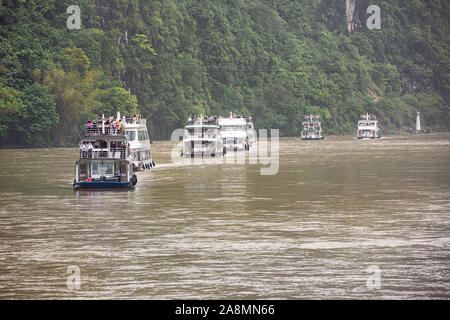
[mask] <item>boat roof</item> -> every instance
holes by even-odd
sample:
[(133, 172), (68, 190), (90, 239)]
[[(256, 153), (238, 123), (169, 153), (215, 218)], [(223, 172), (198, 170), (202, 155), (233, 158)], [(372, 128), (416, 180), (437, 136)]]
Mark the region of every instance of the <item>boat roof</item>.
[(75, 161), (76, 164), (84, 162), (102, 162), (100, 163), (109, 162), (119, 162), (130, 163), (132, 162), (128, 159), (109, 158), (83, 158)]
[(227, 125), (245, 125), (247, 122), (245, 118), (219, 118), (218, 121), (220, 126)]
[(186, 129), (195, 128), (219, 128), (219, 126), (215, 125), (211, 125), (201, 124), (203, 125), (197, 124), (193, 124), (195, 125), (186, 125), (185, 127)]

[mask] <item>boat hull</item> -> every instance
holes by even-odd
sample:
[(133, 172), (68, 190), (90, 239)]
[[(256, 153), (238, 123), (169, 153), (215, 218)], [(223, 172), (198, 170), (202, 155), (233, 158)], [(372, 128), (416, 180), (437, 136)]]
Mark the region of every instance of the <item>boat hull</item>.
[(194, 152), (196, 153), (183, 154), (183, 157), (190, 158), (211, 158), (223, 156), (223, 152), (219, 152), (214, 154), (206, 153), (208, 152), (201, 153), (203, 152)]
[(106, 189), (125, 188), (132, 188), (133, 184), (130, 182), (114, 182), (100, 181), (97, 181), (93, 182), (74, 182), (73, 184), (74, 188), (79, 189)]
[(359, 140), (368, 139), (377, 139), (381, 138), (381, 136), (377, 136), (375, 137), (355, 137)]
[(157, 167), (156, 166), (153, 160), (149, 159), (151, 160), (146, 160), (138, 162), (139, 161), (133, 161), (133, 167), (134, 171), (142, 171), (147, 169), (151, 169), (155, 167)]
[(324, 140), (324, 137), (316, 138), (308, 138), (302, 137), (301, 140)]

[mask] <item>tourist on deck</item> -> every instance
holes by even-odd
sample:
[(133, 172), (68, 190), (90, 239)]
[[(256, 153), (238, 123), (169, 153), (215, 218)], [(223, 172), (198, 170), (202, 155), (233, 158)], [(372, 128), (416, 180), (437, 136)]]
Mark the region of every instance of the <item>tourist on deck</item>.
[(86, 158), (87, 154), (87, 147), (85, 143), (81, 143), (83, 144), (80, 144), (80, 157), (82, 158)]
[(112, 122), (112, 134), (115, 135), (117, 134), (117, 121), (114, 119)]
[(86, 133), (88, 136), (91, 132), (92, 128), (92, 124), (90, 120), (88, 120), (86, 124)]
[(109, 117), (107, 120), (106, 118), (105, 125), (105, 132), (108, 136), (110, 134), (111, 130), (111, 123)]
[(97, 122), (98, 129), (98, 133), (101, 134), (103, 134), (103, 129), (102, 131), (103, 123), (104, 120), (103, 119), (99, 119)]
[(125, 154), (126, 146), (124, 142), (120, 142), (119, 145), (120, 152), (121, 156), (121, 159), (125, 159)]
[(95, 120), (93, 120), (92, 125), (92, 130), (93, 134), (98, 134), (98, 130), (97, 121)]
[(93, 146), (91, 142), (89, 142), (87, 146), (88, 154), (88, 158), (92, 158), (92, 156)]

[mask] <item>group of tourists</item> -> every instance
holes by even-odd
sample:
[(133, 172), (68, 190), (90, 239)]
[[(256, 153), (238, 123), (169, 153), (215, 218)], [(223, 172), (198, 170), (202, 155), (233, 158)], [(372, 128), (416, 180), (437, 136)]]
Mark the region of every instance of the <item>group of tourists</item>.
[(318, 121), (320, 118), (320, 116), (318, 115), (305, 115), (304, 120), (307, 121)]
[[(204, 123), (211, 124), (217, 124), (217, 120), (222, 119), (228, 119), (229, 117), (230, 116), (215, 115), (213, 116), (203, 116), (202, 120)], [(188, 123), (191, 124), (196, 123), (194, 122), (200, 121), (201, 117), (199, 116), (193, 115), (188, 118)], [(234, 119), (245, 118), (249, 122), (252, 118), (250, 116), (246, 116), (233, 114), (232, 117)]]
[[(91, 141), (87, 142), (84, 142), (79, 145), (80, 149), (80, 158), (86, 159), (87, 158), (104, 158), (113, 157), (113, 156), (108, 156), (108, 152), (107, 147), (106, 141), (100, 140), (93, 143)], [(126, 154), (126, 146), (125, 142), (121, 141), (120, 142), (112, 141), (110, 144), (109, 152), (112, 155), (116, 152), (120, 152), (120, 158), (125, 160)]]
[[(134, 115), (125, 115), (123, 119), (117, 119), (113, 116), (106, 118), (102, 118), (94, 120), (88, 120), (86, 124), (86, 135), (120, 135), (124, 133), (125, 123), (132, 124), (138, 123), (141, 119), (141, 115), (139, 113)], [(102, 130), (104, 126), (104, 131)]]
[[(110, 118), (94, 120), (92, 122), (89, 119), (86, 124), (86, 135), (101, 135), (103, 134), (108, 135), (119, 135), (123, 134), (124, 130), (124, 125), (121, 119), (117, 120), (115, 117), (110, 117)], [(104, 127), (104, 133), (103, 130), (103, 125)]]
[(125, 122), (129, 124), (135, 124), (139, 123), (142, 119), (141, 115), (139, 114), (135, 114), (133, 115), (125, 115)]
[(376, 115), (372, 114), (361, 114), (360, 118), (362, 119), (360, 120), (376, 120)]

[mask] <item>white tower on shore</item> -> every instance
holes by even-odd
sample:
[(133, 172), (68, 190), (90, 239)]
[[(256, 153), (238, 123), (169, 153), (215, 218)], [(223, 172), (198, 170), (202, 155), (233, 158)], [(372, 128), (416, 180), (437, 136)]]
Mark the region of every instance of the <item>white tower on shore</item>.
[(417, 112), (416, 121), (416, 133), (420, 133), (421, 129), (420, 116), (420, 112)]

